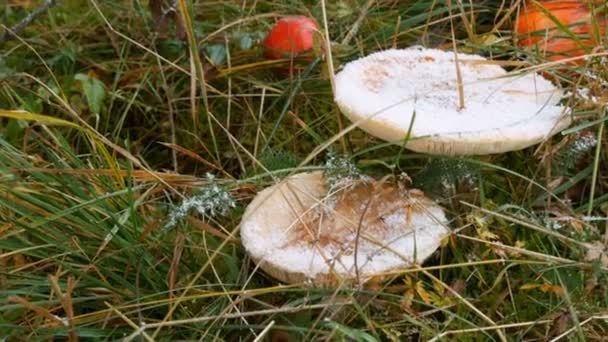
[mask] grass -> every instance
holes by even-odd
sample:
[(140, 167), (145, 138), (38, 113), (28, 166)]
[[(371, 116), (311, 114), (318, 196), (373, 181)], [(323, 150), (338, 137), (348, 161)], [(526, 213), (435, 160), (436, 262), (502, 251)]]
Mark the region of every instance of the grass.
[[(357, 129), (344, 133), (339, 129), (348, 126), (333, 101), (327, 60), (301, 61), (302, 73), (286, 74), (276, 69), (291, 62), (264, 63), (260, 42), (274, 20), (282, 14), (309, 14), (322, 23), (325, 9), (335, 67), (379, 49), (420, 44), (452, 46), (448, 12), (442, 1), (424, 0), (392, 1), (343, 0), (323, 2), (311, 1), (176, 1), (190, 13), (181, 33), (172, 22), (161, 31), (144, 1), (61, 1), (0, 52), (0, 335), (5, 340), (224, 340), (228, 341), (357, 340), (603, 340), (608, 329), (608, 265), (591, 254), (606, 255), (608, 201), (604, 126), (606, 65), (598, 57), (574, 68), (582, 76), (561, 72), (553, 65), (512, 45), (510, 27), (520, 1), (466, 1), (452, 9), (457, 48), (514, 62), (530, 58), (568, 90), (587, 88), (594, 98), (572, 95), (569, 100), (575, 109), (575, 124), (565, 133), (538, 147), (481, 158), (454, 158), (420, 155), (375, 139)], [(363, 172), (379, 177), (404, 172), (448, 210), (453, 235), (423, 266), (392, 273), (390, 281), (359, 288), (311, 288), (303, 284), (283, 285), (268, 277), (248, 259), (239, 240), (238, 225), (244, 209), (256, 192), (292, 173), (322, 167), (330, 150), (346, 156)], [(10, 28), (36, 6), (32, 1), (10, 1), (0, 11), (0, 21)]]

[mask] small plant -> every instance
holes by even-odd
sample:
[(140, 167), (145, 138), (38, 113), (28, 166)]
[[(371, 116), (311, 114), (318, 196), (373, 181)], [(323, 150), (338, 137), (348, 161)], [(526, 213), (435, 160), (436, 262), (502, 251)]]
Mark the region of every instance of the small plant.
[(260, 162), (264, 165), (267, 170), (271, 171), (275, 171), (284, 169), (293, 168), (297, 167), (298, 163), (298, 157), (292, 152), (287, 150), (277, 149), (268, 149), (261, 154), (260, 158)]
[(597, 139), (592, 133), (583, 133), (576, 136), (575, 139), (570, 142), (559, 151), (556, 155), (553, 162), (553, 172), (560, 175), (569, 175), (573, 173), (584, 159), (592, 150), (597, 144)]
[(447, 198), (459, 192), (466, 191), (472, 191), (476, 189), (479, 177), (479, 169), (470, 163), (460, 159), (449, 159), (435, 158), (430, 160), (428, 164), (419, 172), (415, 179), (414, 186), (422, 188), (425, 192), (437, 197)]
[(219, 215), (226, 215), (230, 210), (236, 206), (236, 202), (229, 192), (217, 183), (214, 175), (207, 173), (208, 186), (200, 190), (198, 194), (183, 200), (181, 204), (170, 212), (168, 221), (164, 227), (163, 231), (167, 231), (173, 228), (182, 220), (187, 217), (192, 210), (196, 210), (201, 215), (205, 217), (211, 217)]
[(333, 151), (330, 151), (327, 156), (327, 159), (324, 165), (325, 171), (324, 169), (326, 183), (331, 192), (338, 187), (346, 185), (356, 180), (362, 179), (364, 176), (351, 159), (344, 155), (340, 155)]

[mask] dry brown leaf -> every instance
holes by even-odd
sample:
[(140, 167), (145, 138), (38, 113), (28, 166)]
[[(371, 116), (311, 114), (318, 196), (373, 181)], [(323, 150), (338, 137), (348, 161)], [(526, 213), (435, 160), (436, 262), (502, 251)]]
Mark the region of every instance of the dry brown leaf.
[(599, 261), (603, 267), (608, 267), (608, 248), (601, 241), (597, 241), (586, 245), (588, 249), (585, 258), (586, 261)]

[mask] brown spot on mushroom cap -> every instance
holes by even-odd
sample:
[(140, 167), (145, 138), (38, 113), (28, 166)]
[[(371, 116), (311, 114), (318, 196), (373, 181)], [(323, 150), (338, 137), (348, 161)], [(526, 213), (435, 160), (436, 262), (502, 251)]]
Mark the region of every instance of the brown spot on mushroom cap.
[(389, 75), (389, 71), (384, 67), (380, 65), (371, 65), (364, 70), (364, 83), (370, 91), (376, 93), (380, 91), (383, 85), (385, 80)]
[(313, 210), (307, 212), (290, 232), (291, 243), (300, 244), (309, 244), (339, 249), (345, 254), (352, 254), (357, 236), (367, 240), (381, 241), (386, 238), (387, 233), (399, 230), (404, 233), (412, 230), (411, 221), (407, 218), (414, 214), (423, 214), (424, 207), (433, 204), (420, 191), (415, 189), (411, 191), (400, 189), (387, 181), (376, 181), (368, 179), (354, 182), (343, 187), (333, 194)]

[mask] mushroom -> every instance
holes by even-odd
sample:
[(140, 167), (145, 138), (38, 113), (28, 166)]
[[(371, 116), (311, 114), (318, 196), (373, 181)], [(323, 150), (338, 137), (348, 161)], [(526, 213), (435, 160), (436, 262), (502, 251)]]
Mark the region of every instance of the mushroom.
[(562, 91), (540, 75), (529, 73), (511, 76), (501, 66), (478, 55), (458, 53), (443, 51), (416, 47), (402, 50), (394, 49), (376, 53), (349, 63), (336, 76), (335, 100), (343, 113), (360, 128), (375, 136), (390, 142), (402, 143), (406, 140), (406, 148), (422, 153), (453, 155), (473, 155), (492, 154), (521, 149), (543, 141), (568, 126), (571, 120), (564, 107), (559, 104), (563, 95)]
[(338, 186), (328, 189), (323, 171), (295, 174), (258, 193), (245, 211), (241, 225), (242, 242), (250, 257), (267, 273), (285, 283), (296, 283), (309, 282), (318, 286), (330, 286), (345, 283), (363, 283), (373, 277), (379, 277), (387, 272), (421, 263), (439, 247), (442, 239), (448, 235), (447, 221), (442, 208), (429, 199), (420, 190), (408, 190), (385, 181), (376, 181), (368, 177), (356, 180), (346, 180)]
[(265, 57), (271, 59), (292, 58), (298, 55), (306, 52), (312, 50), (314, 43), (314, 34), (319, 28), (316, 22), (311, 18), (304, 16), (289, 16), (281, 19), (274, 25), (266, 37), (263, 44), (265, 49)]
[[(538, 48), (540, 53), (549, 59), (555, 61), (573, 57), (584, 56), (600, 43), (598, 37), (602, 37), (606, 31), (608, 21), (597, 13), (593, 13), (590, 4), (579, 1), (556, 1), (547, 3), (528, 3), (518, 15), (514, 29), (518, 46), (526, 48)], [(585, 59), (577, 59), (567, 64), (578, 65), (585, 63)], [(593, 31), (598, 30), (598, 35)]]

